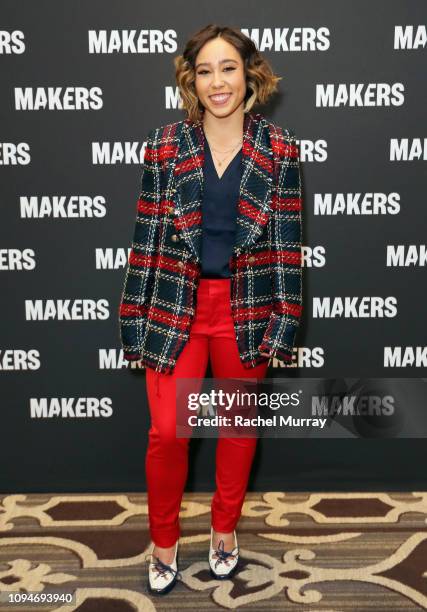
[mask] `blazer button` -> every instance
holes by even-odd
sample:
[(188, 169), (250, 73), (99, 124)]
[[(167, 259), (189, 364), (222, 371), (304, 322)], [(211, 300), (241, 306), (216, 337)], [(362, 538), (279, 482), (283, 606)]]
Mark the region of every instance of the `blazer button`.
[(179, 241), (179, 236), (175, 234), (174, 233), (171, 237), (171, 239), (174, 243), (175, 242)]
[(255, 256), (251, 256), (248, 258), (248, 262), (250, 263), (254, 263), (256, 259)]

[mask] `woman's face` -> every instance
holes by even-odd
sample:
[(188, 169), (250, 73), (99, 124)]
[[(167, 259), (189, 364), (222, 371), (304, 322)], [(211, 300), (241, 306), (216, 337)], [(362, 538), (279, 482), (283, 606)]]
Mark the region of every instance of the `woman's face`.
[(243, 104), (246, 91), (246, 84), (243, 61), (239, 53), (234, 46), (220, 37), (211, 40), (203, 46), (196, 57), (195, 66), (195, 87), (197, 95), (206, 112), (218, 117), (225, 117), (230, 115)]

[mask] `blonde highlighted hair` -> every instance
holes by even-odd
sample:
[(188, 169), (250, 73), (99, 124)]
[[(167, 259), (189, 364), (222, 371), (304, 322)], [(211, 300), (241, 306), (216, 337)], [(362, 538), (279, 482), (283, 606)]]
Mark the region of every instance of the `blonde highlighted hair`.
[(245, 100), (244, 112), (249, 112), (255, 104), (265, 104), (277, 89), (277, 84), (283, 77), (276, 76), (267, 60), (263, 57), (252, 40), (235, 28), (218, 26), (214, 24), (209, 24), (191, 37), (186, 44), (183, 54), (174, 58), (175, 75), (182, 102), (181, 106), (187, 113), (189, 119), (194, 122), (201, 121), (204, 109), (197, 96), (195, 88), (195, 63), (197, 55), (205, 43), (217, 37), (221, 37), (235, 47), (243, 60), (246, 79), (247, 90)]

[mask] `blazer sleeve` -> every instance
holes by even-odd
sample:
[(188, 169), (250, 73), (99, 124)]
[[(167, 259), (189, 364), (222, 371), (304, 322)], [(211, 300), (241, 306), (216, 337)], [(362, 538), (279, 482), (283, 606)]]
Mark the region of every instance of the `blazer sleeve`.
[(272, 241), (271, 248), (272, 295), (273, 309), (259, 351), (266, 352), (287, 362), (291, 362), (296, 333), (300, 323), (302, 311), (302, 202), (300, 160), (295, 135), (292, 131), (280, 129), (276, 145), (280, 158), (278, 176), (270, 220)]
[(132, 240), (119, 307), (119, 320), (120, 338), (124, 359), (131, 361), (140, 359), (142, 344), (147, 317), (147, 311), (154, 275), (154, 271), (158, 249), (160, 186), (160, 176), (161, 166), (156, 153), (155, 137), (155, 130), (151, 130), (147, 136), (140, 182), (140, 191), (136, 207), (136, 216)]

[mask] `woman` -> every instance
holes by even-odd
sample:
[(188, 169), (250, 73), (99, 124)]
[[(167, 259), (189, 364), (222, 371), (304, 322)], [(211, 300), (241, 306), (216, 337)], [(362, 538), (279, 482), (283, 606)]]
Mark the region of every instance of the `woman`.
[[(265, 103), (276, 89), (278, 80), (251, 40), (236, 29), (208, 25), (189, 39), (182, 56), (175, 58), (176, 77), (187, 119), (152, 130), (148, 135), (133, 244), (126, 275), (119, 316), (124, 358), (144, 362), (151, 423), (146, 459), (149, 520), (152, 545), (148, 587), (151, 593), (165, 594), (176, 584), (180, 505), (187, 477), (189, 438), (176, 438), (176, 380), (182, 377), (203, 379), (210, 358), (214, 378), (264, 378), (272, 355), (290, 363), (301, 310), (301, 192), (298, 151), (292, 133), (249, 111), (257, 103)], [(236, 526), (241, 513), (257, 438), (218, 438), (216, 453), (216, 491), (212, 501), (211, 532), (208, 559), (212, 575), (219, 579), (231, 577), (238, 564)]]

